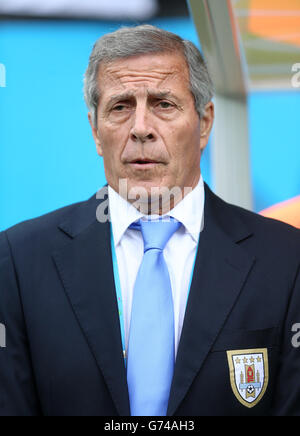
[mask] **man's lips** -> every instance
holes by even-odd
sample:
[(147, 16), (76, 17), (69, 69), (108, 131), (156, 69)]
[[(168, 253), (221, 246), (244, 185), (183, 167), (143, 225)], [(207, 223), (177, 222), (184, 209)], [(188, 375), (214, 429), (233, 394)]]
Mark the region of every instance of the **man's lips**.
[(134, 167), (136, 168), (140, 168), (144, 169), (147, 168), (151, 168), (159, 164), (162, 164), (163, 162), (152, 159), (145, 158), (141, 158), (139, 159), (135, 159), (130, 161), (129, 164)]

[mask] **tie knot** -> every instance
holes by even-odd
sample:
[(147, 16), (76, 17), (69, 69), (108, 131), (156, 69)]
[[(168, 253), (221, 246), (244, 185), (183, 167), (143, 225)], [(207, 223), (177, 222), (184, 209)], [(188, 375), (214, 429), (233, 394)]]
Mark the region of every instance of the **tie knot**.
[(180, 227), (181, 223), (171, 217), (165, 220), (149, 221), (138, 220), (140, 221), (136, 222), (129, 227), (141, 230), (144, 242), (144, 253), (152, 249), (164, 250), (167, 243), (171, 237)]

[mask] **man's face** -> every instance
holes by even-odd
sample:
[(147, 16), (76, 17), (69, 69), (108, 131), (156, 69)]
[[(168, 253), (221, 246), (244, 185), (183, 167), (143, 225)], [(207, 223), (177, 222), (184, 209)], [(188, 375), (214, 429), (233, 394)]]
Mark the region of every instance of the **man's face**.
[(103, 157), (107, 182), (115, 191), (119, 192), (119, 179), (127, 179), (128, 191), (135, 188), (145, 188), (150, 195), (152, 188), (168, 188), (179, 187), (182, 191), (186, 187), (194, 188), (200, 179), (200, 163), (201, 153), (207, 143), (213, 120), (213, 103), (208, 103), (205, 117), (201, 121), (195, 107), (194, 99), (189, 87), (189, 72), (184, 56), (175, 53), (136, 56), (119, 60), (100, 66), (99, 73), (99, 86), (100, 96), (97, 115), (97, 127), (92, 126), (94, 138), (96, 142), (98, 154)]

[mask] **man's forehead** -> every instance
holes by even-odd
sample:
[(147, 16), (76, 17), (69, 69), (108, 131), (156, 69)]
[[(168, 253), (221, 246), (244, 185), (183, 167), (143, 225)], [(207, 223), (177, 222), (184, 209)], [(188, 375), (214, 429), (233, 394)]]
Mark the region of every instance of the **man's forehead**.
[(172, 81), (188, 79), (188, 68), (182, 55), (173, 53), (167, 54), (142, 55), (113, 61), (107, 64), (100, 65), (99, 72), (99, 84), (101, 87), (106, 86), (124, 87), (132, 85), (142, 86), (148, 84), (154, 88), (160, 86), (169, 81)]

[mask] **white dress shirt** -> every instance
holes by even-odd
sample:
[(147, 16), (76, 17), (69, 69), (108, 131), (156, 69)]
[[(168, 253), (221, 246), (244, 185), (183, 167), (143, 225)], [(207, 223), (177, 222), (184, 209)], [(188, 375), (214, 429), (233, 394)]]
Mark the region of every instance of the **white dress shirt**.
[[(188, 194), (169, 212), (164, 216), (170, 216), (182, 223), (181, 227), (175, 232), (168, 242), (164, 250), (164, 257), (169, 270), (172, 289), (174, 308), (175, 342), (175, 355), (176, 357), (184, 319), (193, 268), (200, 235), (204, 225), (204, 184), (202, 176), (197, 186)], [(133, 206), (124, 199), (109, 186), (108, 190), (110, 213), (115, 249), (118, 266), (122, 297), (123, 309), (126, 355), (127, 353), (134, 286), (138, 271), (141, 264), (144, 252), (144, 245), (141, 232), (136, 231), (129, 228), (132, 223), (144, 216)]]

